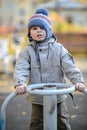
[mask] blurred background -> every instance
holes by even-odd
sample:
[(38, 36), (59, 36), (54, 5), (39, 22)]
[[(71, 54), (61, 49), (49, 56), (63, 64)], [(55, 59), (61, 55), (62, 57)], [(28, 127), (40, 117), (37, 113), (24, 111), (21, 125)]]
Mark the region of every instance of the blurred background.
[(14, 66), (15, 66), (16, 59), (20, 51), (28, 44), (27, 31), (28, 20), (38, 8), (43, 8), (43, 7), (47, 9), (49, 13), (49, 17), (51, 18), (53, 32), (57, 38), (57, 41), (63, 44), (70, 52), (77, 59), (75, 59), (77, 64), (80, 69), (86, 73), (85, 67), (86, 63), (87, 53), (87, 1), (85, 0), (13, 0), (0, 0), (0, 86), (2, 86), (3, 81), (4, 77), (7, 81), (5, 85), (6, 87), (8, 81), (9, 83), (9, 76), (13, 79)]
[[(47, 8), (49, 12), (49, 16), (51, 19), (52, 23), (53, 31), (57, 38), (58, 42), (61, 42), (69, 51), (75, 55), (86, 56), (87, 54), (87, 8), (87, 1), (85, 0), (14, 0), (16, 1), (10, 0), (0, 0), (0, 53), (1, 51), (0, 58), (0, 73), (3, 73), (3, 70), (5, 73), (9, 73), (9, 71), (13, 71), (10, 69), (14, 69), (11, 67), (14, 67), (16, 59), (20, 51), (28, 44), (27, 31), (27, 26), (29, 18), (30, 18), (37, 8), (39, 8), (43, 7)], [(3, 65), (2, 63), (3, 61)]]
[[(49, 17), (51, 18), (52, 24), (53, 33), (57, 36), (57, 41), (64, 45), (74, 57), (76, 64), (81, 71), (84, 77), (85, 83), (86, 84), (87, 84), (87, 80), (86, 82), (87, 76), (87, 0), (0, 0), (0, 107), (4, 100), (10, 92), (14, 91), (14, 83), (13, 76), (14, 68), (17, 57), (19, 53), (28, 43), (29, 42), (27, 36), (27, 27), (28, 21), (29, 19), (36, 10), (38, 8), (40, 8), (45, 7), (49, 12)], [(28, 121), (29, 108), (30, 109), (27, 102), (20, 97), (15, 100), (14, 101), (14, 105), (10, 106), (8, 114), (10, 115), (8, 121), (8, 130), (27, 129)], [(87, 127), (87, 108), (85, 107), (84, 107), (87, 102), (86, 98), (83, 95), (76, 93), (77, 97), (79, 97), (79, 101), (76, 109), (73, 109), (71, 105), (69, 110), (71, 114), (71, 120), (72, 128), (76, 130), (77, 130), (81, 128), (81, 130), (85, 130)], [(15, 123), (17, 123), (20, 122), (18, 126), (16, 129)], [(15, 110), (19, 114), (17, 115), (14, 114)], [(10, 110), (13, 108), (14, 112)], [(23, 116), (23, 120), (21, 119), (22, 115)], [(25, 109), (24, 106), (28, 106)], [(23, 121), (24, 126), (23, 124), (22, 126), (22, 121)], [(70, 100), (69, 98), (69, 102), (71, 102)], [(14, 117), (13, 119), (10, 117)]]

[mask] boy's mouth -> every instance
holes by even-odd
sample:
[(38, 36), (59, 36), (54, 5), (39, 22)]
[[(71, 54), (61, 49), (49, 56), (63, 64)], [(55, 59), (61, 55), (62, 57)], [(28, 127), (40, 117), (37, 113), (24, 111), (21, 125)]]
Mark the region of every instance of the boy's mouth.
[(38, 34), (37, 37), (42, 37), (42, 34)]

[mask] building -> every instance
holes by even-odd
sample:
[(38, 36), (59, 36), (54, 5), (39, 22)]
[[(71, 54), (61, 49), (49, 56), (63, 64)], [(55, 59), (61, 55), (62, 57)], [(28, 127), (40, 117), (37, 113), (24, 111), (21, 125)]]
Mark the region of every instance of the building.
[(77, 2), (70, 0), (54, 0), (56, 1), (51, 1), (47, 3), (41, 4), (40, 7), (44, 7), (50, 10), (50, 11), (54, 11), (58, 12), (58, 14), (62, 16), (67, 22), (80, 25), (83, 26), (87, 26), (87, 21), (86, 23), (87, 19), (87, 4), (83, 4), (79, 2)]
[(2, 31), (6, 31), (5, 28), (6, 27), (10, 27), (8, 28), (15, 27), (17, 28), (15, 29), (21, 30), (25, 28), (27, 24), (29, 18), (32, 14), (34, 10), (35, 8), (36, 10), (36, 4), (37, 6), (36, 2), (34, 2), (31, 0), (13, 0), (15, 1), (11, 0), (0, 0), (0, 26), (2, 30)]

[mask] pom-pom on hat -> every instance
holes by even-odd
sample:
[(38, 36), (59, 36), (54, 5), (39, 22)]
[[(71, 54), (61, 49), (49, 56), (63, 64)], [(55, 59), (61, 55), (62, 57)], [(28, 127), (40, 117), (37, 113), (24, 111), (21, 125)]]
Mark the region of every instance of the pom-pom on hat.
[(30, 36), (30, 29), (35, 26), (38, 26), (46, 30), (46, 35), (47, 33), (46, 37), (47, 35), (46, 39), (49, 39), (52, 35), (51, 21), (49, 17), (48, 16), (48, 12), (45, 8), (41, 8), (41, 9), (36, 10), (35, 14), (30, 18), (28, 25), (28, 36), (30, 40), (32, 40)]

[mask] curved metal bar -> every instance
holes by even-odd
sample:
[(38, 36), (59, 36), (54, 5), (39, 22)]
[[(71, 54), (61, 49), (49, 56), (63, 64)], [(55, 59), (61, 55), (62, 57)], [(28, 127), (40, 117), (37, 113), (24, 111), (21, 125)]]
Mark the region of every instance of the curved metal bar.
[(2, 105), (1, 108), (1, 122), (0, 120), (1, 126), (1, 130), (6, 130), (6, 109), (8, 105), (13, 98), (17, 96), (16, 92), (12, 92), (5, 100)]
[[(28, 92), (31, 94), (42, 95), (53, 95), (56, 94), (54, 95), (61, 94), (65, 94), (70, 93), (74, 91), (75, 91), (75, 86), (71, 84), (57, 83), (44, 83), (40, 84), (33, 84), (28, 86), (27, 91)], [(44, 87), (50, 87), (51, 86), (56, 86), (57, 89), (55, 90), (50, 90), (48, 89), (49, 90), (46, 89), (45, 91)], [(44, 88), (42, 89), (40, 91), (40, 88)]]
[(82, 93), (87, 94), (87, 89), (84, 89), (84, 92)]
[(67, 87), (65, 88), (70, 87), (74, 86), (71, 84), (60, 83), (40, 83), (36, 84), (32, 84), (28, 86), (30, 88), (28, 89), (33, 89), (46, 87), (55, 86), (60, 88), (60, 87), (64, 88)]
[(71, 93), (75, 91), (75, 87), (71, 87), (73, 88), (69, 88), (60, 90), (30, 90), (29, 93), (39, 95), (55, 95), (62, 94), (60, 95), (65, 94)]

